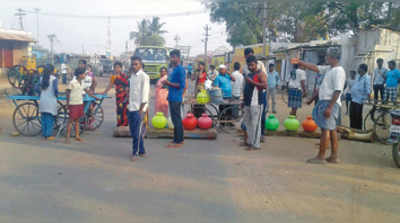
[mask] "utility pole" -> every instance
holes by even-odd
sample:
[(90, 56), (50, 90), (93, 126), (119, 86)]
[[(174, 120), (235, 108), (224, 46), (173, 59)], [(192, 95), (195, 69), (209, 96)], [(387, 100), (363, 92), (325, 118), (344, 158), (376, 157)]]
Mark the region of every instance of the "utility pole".
[(50, 57), (51, 64), (54, 64), (54, 43), (56, 39), (56, 35), (55, 34), (51, 34), (49, 35), (48, 36), (48, 37), (50, 41), (50, 56), (51, 58)]
[(107, 20), (107, 35), (106, 54), (109, 54), (106, 56), (111, 56), (111, 50), (112, 46), (111, 37), (111, 17), (108, 17)]
[(39, 45), (39, 14), (40, 10), (39, 8), (35, 8), (34, 11), (36, 14), (36, 31), (37, 39), (36, 44)]
[(174, 39), (176, 44), (175, 47), (176, 48), (178, 48), (179, 44), (179, 42), (181, 39), (179, 35), (177, 34)]
[(263, 7), (263, 35), (262, 33), (263, 37), (263, 57), (266, 56), (267, 42), (266, 36), (267, 24), (267, 9), (268, 3), (267, 5), (267, 0), (264, 0)]
[(206, 71), (208, 68), (208, 39), (210, 35), (209, 33), (211, 29), (210, 28), (208, 24), (207, 24), (204, 29), (205, 29), (205, 40), (204, 38), (205, 47), (204, 51), (205, 67)]
[(23, 9), (19, 8), (18, 8), (16, 13), (14, 15), (18, 17), (19, 21), (20, 30), (24, 30), (23, 20), (23, 16), (27, 15), (26, 14), (26, 13)]

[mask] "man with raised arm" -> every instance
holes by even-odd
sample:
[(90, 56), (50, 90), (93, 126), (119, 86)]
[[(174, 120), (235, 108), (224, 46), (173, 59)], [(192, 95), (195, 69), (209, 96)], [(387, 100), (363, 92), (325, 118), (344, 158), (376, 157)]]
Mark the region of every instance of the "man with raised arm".
[[(317, 73), (324, 75), (323, 81), (319, 89), (319, 100), (312, 113), (314, 120), (321, 129), (322, 132), (320, 140), (320, 147), (318, 155), (314, 158), (308, 160), (307, 163), (318, 164), (324, 164), (326, 161), (330, 163), (339, 163), (338, 154), (338, 144), (336, 127), (341, 105), (340, 97), (344, 88), (346, 77), (343, 67), (339, 64), (341, 57), (341, 49), (332, 47), (327, 50), (326, 62), (331, 66), (317, 66), (313, 64), (306, 63), (296, 58), (292, 59), (292, 64), (297, 64)], [(330, 157), (325, 160), (326, 151), (329, 145), (329, 138), (330, 140), (332, 152)]]

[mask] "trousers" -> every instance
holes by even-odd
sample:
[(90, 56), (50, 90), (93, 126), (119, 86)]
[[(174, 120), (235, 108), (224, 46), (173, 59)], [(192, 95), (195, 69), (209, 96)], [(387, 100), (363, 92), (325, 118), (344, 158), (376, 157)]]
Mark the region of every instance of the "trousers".
[(171, 118), (172, 121), (174, 126), (174, 140), (172, 140), (176, 143), (182, 143), (184, 140), (184, 132), (182, 123), (181, 108), (182, 103), (180, 102), (169, 102), (169, 106)]
[(128, 113), (128, 117), (129, 127), (133, 142), (132, 145), (132, 155), (134, 156), (147, 154), (146, 153), (144, 145), (144, 134), (146, 130), (146, 126), (143, 122), (143, 118), (139, 111), (129, 111)]

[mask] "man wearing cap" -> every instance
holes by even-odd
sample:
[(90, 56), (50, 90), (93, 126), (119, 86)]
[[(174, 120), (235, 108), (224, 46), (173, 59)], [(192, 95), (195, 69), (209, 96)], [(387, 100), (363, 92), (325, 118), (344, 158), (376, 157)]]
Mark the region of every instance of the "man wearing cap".
[(219, 66), (219, 73), (218, 75), (214, 81), (213, 86), (221, 88), (221, 89), (223, 96), (224, 99), (231, 99), (232, 97), (232, 86), (231, 81), (235, 81), (235, 78), (231, 76), (232, 75), (227, 72), (227, 67), (223, 64)]
[[(232, 98), (232, 81), (235, 81), (235, 79), (232, 75), (227, 72), (227, 67), (223, 64), (219, 66), (219, 73), (213, 83), (213, 86), (218, 87), (221, 89), (224, 101), (225, 100), (233, 99)], [(221, 104), (219, 107), (220, 112), (232, 105)], [(232, 114), (233, 116), (232, 112), (228, 112), (225, 114), (227, 120), (231, 120)]]

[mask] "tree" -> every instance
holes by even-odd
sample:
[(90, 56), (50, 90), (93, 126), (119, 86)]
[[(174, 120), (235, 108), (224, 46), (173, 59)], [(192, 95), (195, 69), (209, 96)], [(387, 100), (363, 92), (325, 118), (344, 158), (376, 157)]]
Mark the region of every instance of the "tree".
[(129, 36), (131, 40), (135, 40), (135, 43), (140, 46), (146, 45), (153, 46), (164, 46), (165, 44), (165, 40), (162, 36), (162, 34), (168, 32), (162, 29), (165, 24), (166, 23), (160, 23), (160, 18), (158, 17), (153, 17), (151, 21), (147, 19), (144, 19), (137, 23), (138, 31), (136, 32), (130, 32)]
[[(265, 37), (272, 41), (289, 41), (302, 42), (334, 36), (344, 32), (352, 31), (356, 34), (363, 29), (368, 29), (375, 26), (384, 26), (396, 29), (400, 29), (400, 10), (398, 5), (389, 1), (364, 0), (268, 0), (267, 21), (268, 35)], [(227, 25), (228, 42), (233, 46), (261, 43), (263, 39), (262, 32), (262, 13), (264, 0), (204, 0), (203, 2), (210, 10), (210, 16), (213, 22), (223, 22)]]

